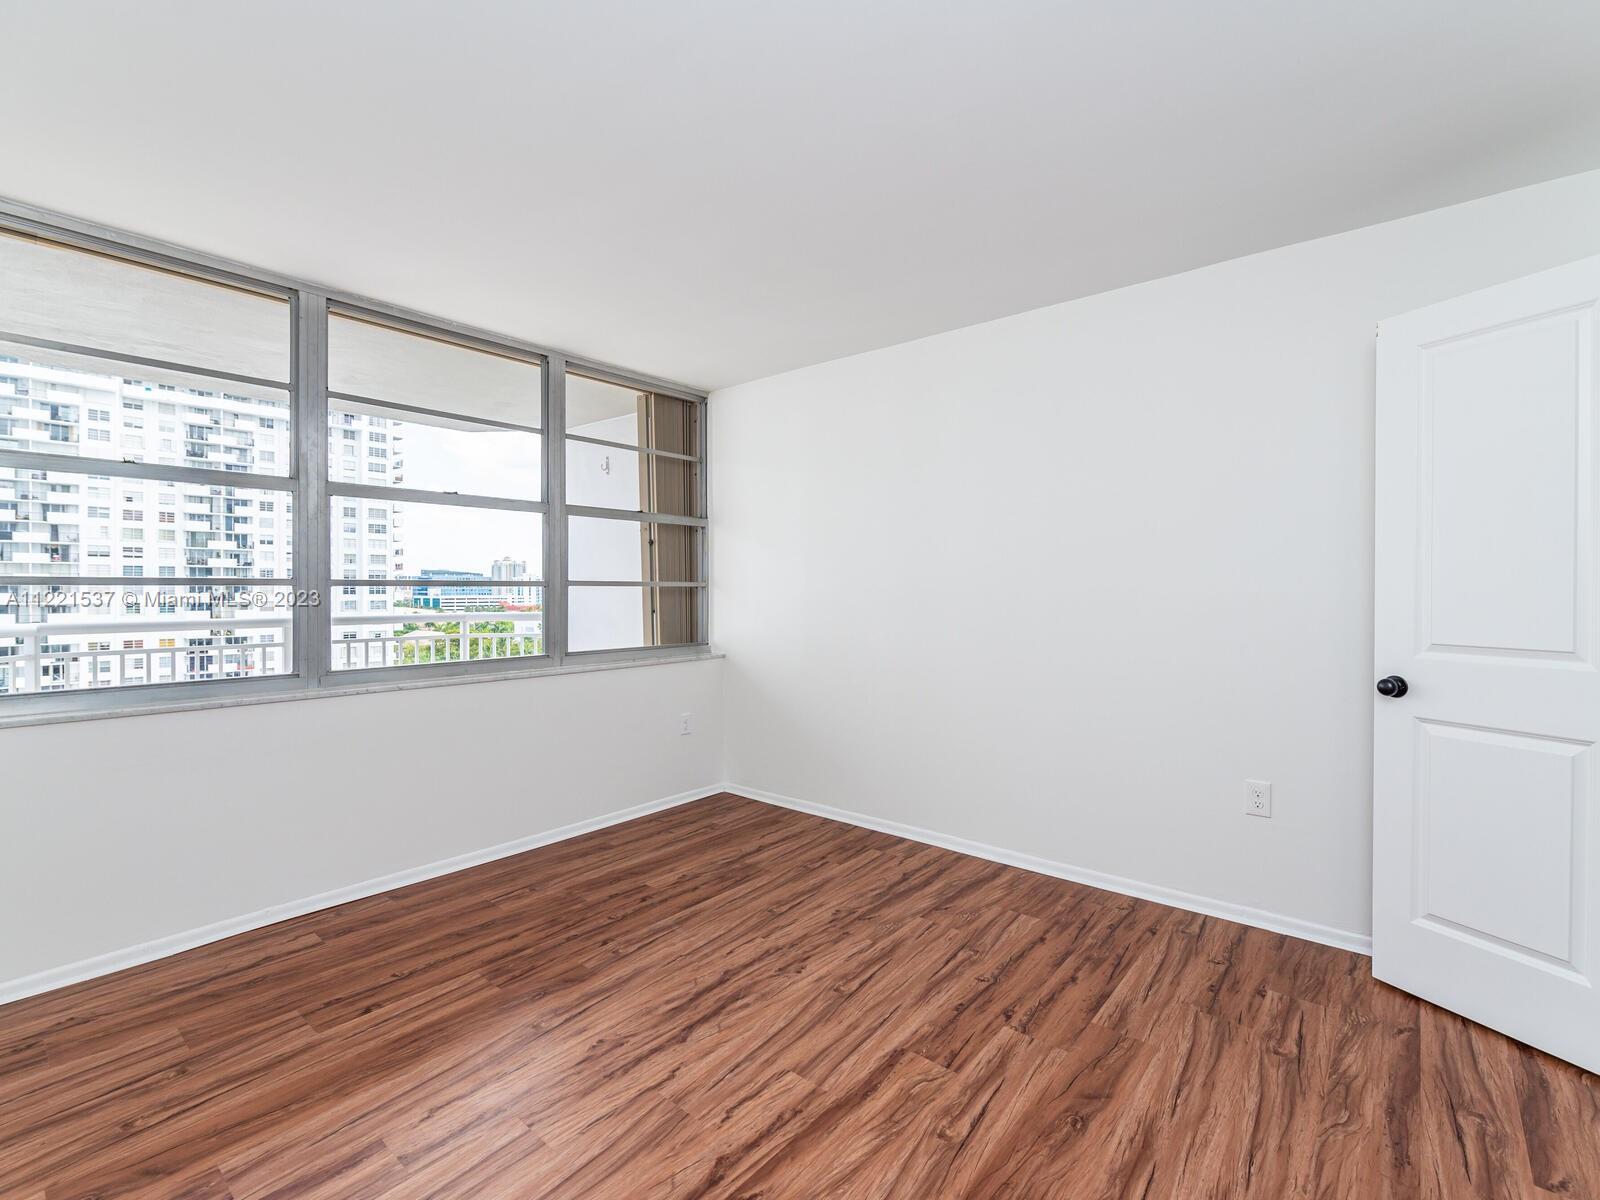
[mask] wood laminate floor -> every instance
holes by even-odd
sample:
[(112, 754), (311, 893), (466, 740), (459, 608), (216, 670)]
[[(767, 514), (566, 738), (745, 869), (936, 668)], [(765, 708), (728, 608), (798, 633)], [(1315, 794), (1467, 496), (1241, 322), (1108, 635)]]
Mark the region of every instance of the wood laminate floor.
[(0, 1009), (0, 1195), (7, 1200), (150, 1197), (162, 1200), (419, 1198), (645, 1200), (909, 1197), (1171, 1198), (1600, 1197), (1600, 1080), (1372, 981), (1364, 958), (725, 795), (238, 937), (130, 971)]

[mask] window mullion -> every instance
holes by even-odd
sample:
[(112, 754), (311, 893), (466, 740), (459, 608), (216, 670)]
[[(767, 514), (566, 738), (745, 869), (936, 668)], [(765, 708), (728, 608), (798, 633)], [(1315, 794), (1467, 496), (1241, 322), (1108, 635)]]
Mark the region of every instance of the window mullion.
[(329, 497), (345, 497), (375, 501), (391, 501), (402, 503), (444, 505), (480, 509), (544, 513), (546, 508), (545, 502), (453, 492), (438, 492), (421, 489), (331, 481), (326, 485)]
[(295, 383), (295, 461), (294, 582), (300, 603), (294, 607), (295, 661), (306, 687), (321, 687), (330, 671), (331, 640), (330, 611), (332, 593), (327, 475), (327, 297), (321, 294), (302, 290), (297, 296), (293, 351)]
[(0, 468), (153, 481), (204, 487), (219, 487), (285, 492), (292, 491), (292, 477), (228, 471), (212, 468), (188, 468), (157, 463), (135, 462), (33, 451), (0, 450)]
[(328, 393), (330, 400), (378, 408), (392, 413), (450, 418), (468, 422), (478, 427), (536, 434), (543, 433), (541, 428), (524, 424), (463, 415), (451, 411), (372, 398), (331, 389)]
[(203, 588), (218, 590), (243, 587), (258, 588), (286, 588), (295, 586), (293, 577), (251, 576), (247, 577), (186, 575), (182, 576), (54, 575), (32, 575), (0, 574), (0, 588), (32, 588), (46, 593), (53, 588), (81, 588), (129, 591), (159, 590), (178, 587)]
[(76, 356), (108, 361), (116, 365), (133, 365), (185, 375), (283, 391), (290, 386), (281, 380), (242, 374), (170, 360), (125, 353), (83, 344), (36, 337), (0, 329), (0, 342)]
[[(691, 411), (692, 447), (698, 459), (694, 482), (697, 511), (705, 515), (707, 522), (696, 542), (698, 580), (705, 585), (711, 579), (710, 544), (711, 538), (708, 466), (710, 461), (709, 420), (709, 403), (701, 403)], [(696, 642), (710, 644), (710, 587), (704, 586), (695, 594), (697, 611)]]
[(679, 525), (694, 528), (705, 528), (709, 522), (706, 518), (643, 510), (617, 509), (586, 505), (569, 505), (566, 511), (573, 516), (663, 525)]
[(567, 652), (568, 559), (567, 546), (566, 453), (566, 421), (565, 404), (566, 362), (564, 356), (553, 354), (548, 357), (544, 374), (545, 402), (544, 476), (548, 511), (545, 522), (544, 573), (546, 581), (543, 597), (545, 649), (554, 665), (561, 666)]

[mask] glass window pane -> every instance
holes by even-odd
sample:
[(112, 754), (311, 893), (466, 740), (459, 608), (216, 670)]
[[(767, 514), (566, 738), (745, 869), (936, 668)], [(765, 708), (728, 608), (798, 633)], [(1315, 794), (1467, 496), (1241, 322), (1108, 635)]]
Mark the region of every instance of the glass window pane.
[(626, 581), (699, 582), (700, 530), (694, 527), (640, 522), (616, 518), (579, 517), (569, 517), (568, 530), (569, 577), (574, 580), (597, 581)]
[(699, 508), (699, 463), (569, 439), (566, 453), (567, 495), (568, 504), (636, 512), (656, 512), (685, 516), (703, 516)]
[(289, 579), (292, 575), (292, 493), (225, 486), (91, 475), (72, 472), (0, 468), (0, 576), (98, 576), (127, 579), (172, 577)]
[(406, 579), (472, 582), (542, 579), (542, 517), (540, 513), (336, 496), (330, 499), (330, 560), (334, 579)]
[(648, 578), (649, 562), (648, 525), (628, 520), (570, 516), (568, 520), (568, 559), (570, 579), (600, 581), (643, 581)]
[(566, 422), (568, 434), (701, 458), (701, 403), (592, 379), (573, 372), (566, 375)]
[(0, 448), (68, 456), (289, 476), (293, 462), (292, 412), (287, 390), (237, 383), (0, 342)]
[(678, 525), (657, 524), (650, 527), (653, 539), (652, 551), (653, 557), (651, 576), (653, 580), (663, 582), (700, 582), (700, 548), (703, 531), (694, 527)]
[(466, 583), (458, 585), (375, 588), (335, 585), (332, 597), (332, 661), (335, 671), (507, 658), (526, 658), (544, 654), (543, 588), (535, 586), (488, 586)]
[(568, 504), (636, 511), (642, 511), (641, 496), (640, 455), (633, 451), (569, 440), (566, 447), (566, 475)]
[(699, 588), (574, 586), (569, 589), (568, 647), (573, 652), (696, 644), (702, 641), (699, 616), (701, 599)]
[(13, 585), (0, 587), (0, 696), (279, 675), (292, 671), (292, 594), (288, 588), (241, 588), (224, 585), (174, 585), (155, 580), (116, 580), (93, 586)]
[(701, 417), (699, 404), (568, 374), (567, 379), (567, 432), (575, 438), (590, 437), (638, 448), (634, 451), (570, 439), (567, 446), (567, 499), (570, 504), (700, 517), (700, 463), (675, 456), (687, 455), (696, 460), (701, 456)]
[(702, 589), (662, 587), (653, 590), (652, 597), (654, 604), (654, 645), (682, 645), (697, 644), (705, 641), (705, 635), (701, 620), (702, 604), (704, 593)]
[(531, 500), (542, 499), (542, 440), (539, 434), (474, 423), (456, 418), (419, 415), (373, 405), (329, 399), (329, 479), (333, 481)]
[(568, 594), (568, 649), (573, 652), (640, 647), (646, 646), (649, 589), (645, 587), (592, 587), (572, 586)]
[(644, 410), (644, 395), (635, 389), (604, 382), (569, 372), (566, 377), (565, 399), (567, 432), (638, 447), (641, 440), (641, 415)]
[(699, 504), (699, 463), (658, 455), (650, 455), (647, 464), (648, 476), (645, 484), (649, 501), (646, 507), (648, 511), (683, 516), (704, 517)]
[(0, 331), (288, 383), (290, 307), (285, 298), (268, 296), (18, 234), (0, 233)]
[(656, 450), (698, 457), (702, 454), (700, 443), (700, 417), (701, 407), (699, 403), (653, 393), (648, 400), (650, 447)]
[(329, 314), (329, 389), (362, 397), (484, 420), (534, 427), (542, 426), (542, 378), (540, 365), (479, 350), (339, 314)]

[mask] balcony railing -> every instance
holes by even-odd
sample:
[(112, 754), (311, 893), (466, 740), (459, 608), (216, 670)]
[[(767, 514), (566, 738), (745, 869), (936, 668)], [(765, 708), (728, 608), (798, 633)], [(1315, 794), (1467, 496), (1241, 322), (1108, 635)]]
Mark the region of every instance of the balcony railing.
[[(534, 629), (512, 633), (418, 631), (382, 636), (340, 637), (336, 621), (332, 653), (332, 666), (335, 671), (480, 660), (529, 657), (544, 653), (542, 633)], [(369, 626), (384, 623), (367, 617), (354, 621), (347, 619), (342, 624), (361, 623)]]
[[(0, 625), (0, 696), (276, 675), (292, 670), (289, 640), (290, 619), (285, 616), (215, 618), (202, 614), (138, 620), (72, 621)], [(113, 644), (128, 641), (159, 642), (165, 637), (177, 642), (209, 637), (213, 644), (103, 648), (64, 648), (58, 644), (68, 639), (86, 639)], [(275, 640), (233, 645), (226, 640), (235, 631), (274, 632)]]
[[(289, 616), (225, 617), (180, 614), (138, 620), (64, 621), (0, 626), (0, 696), (278, 675), (292, 671)], [(355, 625), (371, 628), (412, 621), (411, 615), (389, 613), (335, 616), (331, 660), (334, 671), (528, 657), (545, 653), (541, 626), (530, 623), (512, 632), (473, 631), (470, 626), (488, 619), (484, 614), (463, 614), (466, 631), (416, 630), (393, 634), (341, 637), (340, 630)], [(268, 634), (275, 640), (233, 644), (227, 640), (231, 634)], [(111, 644), (110, 648), (74, 648), (61, 645), (71, 639)], [(166, 638), (186, 644), (192, 639), (209, 638), (213, 644), (148, 645)], [(148, 643), (138, 647), (118, 647), (118, 643), (135, 640)]]

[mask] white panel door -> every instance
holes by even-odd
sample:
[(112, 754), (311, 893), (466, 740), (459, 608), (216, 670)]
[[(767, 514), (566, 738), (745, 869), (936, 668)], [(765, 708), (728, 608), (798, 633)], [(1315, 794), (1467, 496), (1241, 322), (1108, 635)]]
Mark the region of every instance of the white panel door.
[(1597, 668), (1596, 358), (1599, 257), (1465, 296), (1382, 323), (1378, 341), (1375, 649), (1380, 694), (1375, 699), (1374, 974), (1378, 978), (1592, 1070), (1600, 1070), (1600, 820), (1596, 812), (1596, 743), (1600, 741), (1600, 672)]

